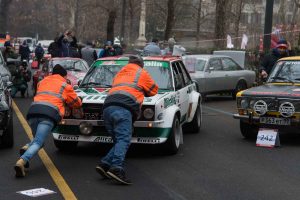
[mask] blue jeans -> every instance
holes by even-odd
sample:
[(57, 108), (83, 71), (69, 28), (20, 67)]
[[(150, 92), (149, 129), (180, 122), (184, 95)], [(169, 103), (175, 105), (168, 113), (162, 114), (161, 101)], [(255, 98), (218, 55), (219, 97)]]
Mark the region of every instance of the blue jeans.
[(130, 111), (122, 107), (116, 106), (110, 106), (105, 108), (103, 112), (104, 123), (107, 131), (113, 136), (114, 146), (110, 150), (106, 156), (101, 159), (101, 162), (107, 164), (112, 168), (119, 168), (123, 169), (123, 165), (127, 151), (130, 145), (132, 132), (132, 115)]
[(28, 144), (26, 144), (30, 147), (26, 150), (26, 152), (20, 157), (27, 162), (38, 152), (43, 145), (47, 136), (50, 134), (54, 126), (54, 122), (51, 120), (47, 118), (39, 117), (35, 118), (32, 118), (28, 121), (32, 130), (33, 136), (34, 134), (34, 139)]

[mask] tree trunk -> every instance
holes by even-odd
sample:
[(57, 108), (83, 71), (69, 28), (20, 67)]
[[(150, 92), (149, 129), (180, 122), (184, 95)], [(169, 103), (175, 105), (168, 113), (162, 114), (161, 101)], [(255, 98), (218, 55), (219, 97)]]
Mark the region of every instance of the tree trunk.
[[(236, 4), (237, 8), (237, 11), (235, 19), (235, 25), (234, 23), (235, 29), (235, 35), (236, 39), (238, 37), (239, 33), (239, 26), (242, 12), (243, 4), (243, 0), (238, 1), (236, 2), (237, 6)], [(235, 48), (239, 47), (238, 46), (239, 40), (237, 39), (235, 41)]]
[(123, 43), (124, 41), (125, 30), (125, 26), (126, 10), (126, 0), (123, 0), (122, 7), (122, 14), (121, 25), (121, 29), (120, 33), (121, 31), (120, 38), (120, 39)]
[(215, 38), (218, 39), (220, 39), (215, 42), (216, 47), (219, 48), (224, 48), (225, 46), (225, 36), (226, 26), (225, 28), (226, 22), (226, 14), (227, 0), (219, 0), (217, 1), (216, 2), (216, 14), (215, 31)]
[(114, 8), (111, 10), (109, 10), (107, 25), (107, 39), (108, 41), (112, 41), (113, 43), (114, 39), (114, 28), (116, 17), (116, 9)]
[(200, 35), (200, 30), (201, 18), (202, 4), (202, 0), (199, 0), (199, 2), (197, 10), (197, 17), (196, 21), (197, 19), (196, 28), (196, 33), (197, 47), (199, 47), (200, 43), (199, 45)]
[(166, 25), (165, 31), (164, 40), (168, 40), (170, 38), (172, 29), (174, 24), (175, 16), (175, 7), (174, 0), (168, 0), (168, 9)]
[(12, 2), (12, 0), (0, 0), (0, 33), (7, 33), (5, 32), (9, 31), (7, 25), (7, 18), (9, 7)]

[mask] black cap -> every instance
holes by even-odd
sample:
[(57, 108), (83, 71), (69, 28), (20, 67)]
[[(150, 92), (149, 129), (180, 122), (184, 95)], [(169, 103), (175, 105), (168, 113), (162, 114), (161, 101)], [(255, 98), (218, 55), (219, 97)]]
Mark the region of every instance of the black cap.
[(129, 56), (129, 62), (127, 63), (133, 63), (139, 65), (141, 67), (145, 66), (144, 65), (143, 58), (141, 56), (137, 55), (133, 55)]
[(56, 64), (53, 69), (52, 74), (55, 75), (53, 74), (58, 74), (62, 76), (63, 77), (67, 75), (67, 71), (61, 66), (62, 65)]

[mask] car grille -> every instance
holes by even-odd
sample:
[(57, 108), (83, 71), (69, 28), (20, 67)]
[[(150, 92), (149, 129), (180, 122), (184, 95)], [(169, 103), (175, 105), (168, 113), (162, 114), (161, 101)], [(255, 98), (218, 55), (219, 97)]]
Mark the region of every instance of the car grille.
[(82, 108), (83, 106), (84, 118), (86, 120), (103, 120), (103, 104), (83, 104)]

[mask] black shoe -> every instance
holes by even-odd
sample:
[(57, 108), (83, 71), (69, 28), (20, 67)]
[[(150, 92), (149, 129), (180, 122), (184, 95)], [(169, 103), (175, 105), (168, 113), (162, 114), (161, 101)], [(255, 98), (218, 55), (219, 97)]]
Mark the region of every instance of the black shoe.
[[(25, 153), (28, 148), (28, 146), (26, 145), (22, 147), (19, 151), (20, 157)], [(27, 163), (23, 166), (26, 168), (29, 168), (29, 162), (25, 162)]]
[(110, 168), (107, 173), (110, 177), (114, 179), (120, 183), (126, 185), (130, 185), (133, 183), (128, 179), (127, 179), (125, 175), (125, 171), (123, 169), (117, 168)]
[(104, 179), (108, 179), (112, 178), (107, 174), (107, 172), (109, 169), (109, 165), (102, 163), (100, 163), (100, 164), (96, 166), (96, 170)]

